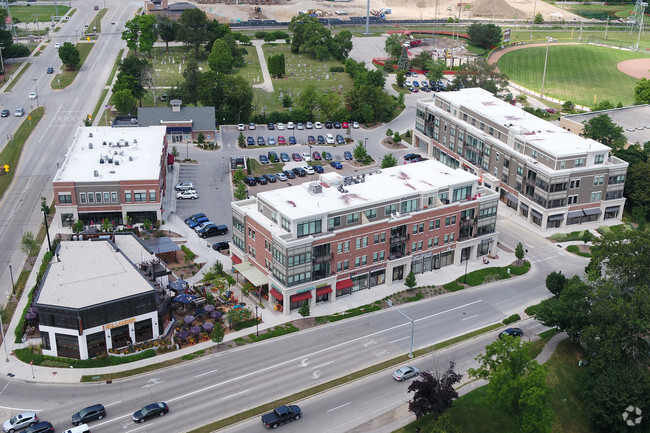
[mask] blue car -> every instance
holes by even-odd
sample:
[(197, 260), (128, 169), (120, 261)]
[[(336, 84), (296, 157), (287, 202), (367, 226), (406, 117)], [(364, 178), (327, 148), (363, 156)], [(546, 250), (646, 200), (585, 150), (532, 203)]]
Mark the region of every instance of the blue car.
[(344, 154), (344, 158), (347, 160), (352, 160), (353, 158), (351, 152), (347, 151), (345, 151)]
[(288, 154), (289, 153), (283, 152), (280, 155), (280, 160), (283, 162), (289, 162), (290, 160), (290, 158)]
[(289, 136), (289, 142), (292, 146), (293, 145), (297, 144), (297, 140), (296, 140), (295, 136)]
[(324, 173), (324, 168), (320, 165), (313, 165), (312, 167), (316, 173)]
[(333, 161), (329, 164), (336, 169), (342, 169), (343, 167), (341, 163), (337, 161)]
[(251, 146), (255, 145), (255, 142), (254, 138), (249, 136), (248, 138), (247, 136), (247, 145), (249, 146)]
[(185, 223), (189, 225), (194, 219), (202, 217), (206, 217), (204, 213), (196, 213), (198, 214), (194, 214), (184, 220)]
[(191, 228), (193, 228), (204, 222), (210, 221), (209, 220), (209, 218), (205, 217), (201, 217), (193, 219), (192, 220), (188, 225)]
[(275, 146), (276, 144), (276, 139), (273, 137), (269, 136), (268, 139), (268, 145), (271, 146)]

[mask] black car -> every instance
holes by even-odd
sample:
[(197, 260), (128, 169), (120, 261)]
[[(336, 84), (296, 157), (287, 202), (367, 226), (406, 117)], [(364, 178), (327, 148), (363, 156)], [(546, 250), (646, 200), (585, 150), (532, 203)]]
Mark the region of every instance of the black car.
[(325, 121), (325, 125), (326, 129), (332, 129), (333, 127), (333, 126), (332, 122), (327, 121), (326, 123)]
[(264, 137), (260, 136), (257, 139), (257, 144), (261, 146), (264, 146), (266, 144), (265, 141)]
[(27, 428), (24, 433), (49, 433), (54, 432), (54, 430), (53, 425), (49, 422), (41, 422), (36, 424), (35, 424)]
[(3, 109), (0, 115), (2, 117), (9, 117), (10, 113), (11, 112), (7, 109)]
[(224, 251), (229, 249), (229, 242), (225, 241), (224, 242), (220, 242), (213, 244), (212, 248), (217, 251), (220, 252)]
[(54, 73), (54, 69), (52, 67), (48, 67), (47, 70), (47, 74), (52, 74)]
[(244, 183), (249, 186), (255, 186), (257, 183), (256, 178), (251, 176), (248, 176), (244, 178)]
[(82, 424), (95, 420), (100, 420), (106, 416), (106, 410), (102, 404), (94, 404), (96, 405), (89, 406), (72, 415), (72, 424), (76, 426)]
[(268, 123), (267, 128), (268, 126), (268, 130), (275, 130), (275, 125), (272, 123)]
[(288, 179), (295, 179), (295, 175), (293, 171), (289, 170), (284, 170), (283, 172)]
[(273, 183), (277, 181), (277, 179), (275, 175), (273, 174), (264, 174), (263, 176), (268, 182)]
[(300, 167), (294, 167), (293, 170), (294, 174), (299, 177), (305, 177), (307, 174), (306, 170)]
[(254, 138), (249, 136), (248, 138), (247, 136), (247, 145), (249, 146), (251, 146), (255, 145), (255, 142)]
[(507, 329), (503, 331), (499, 334), (499, 339), (503, 339), (504, 336), (519, 337), (523, 336), (523, 330), (519, 328), (507, 328)]
[(324, 168), (320, 165), (313, 165), (312, 167), (316, 173), (324, 173)]
[(325, 144), (325, 139), (323, 135), (318, 135), (317, 140), (318, 144)]
[(409, 153), (403, 156), (403, 157), (405, 161), (410, 161), (417, 158), (420, 158), (420, 155), (415, 153)]
[(259, 155), (259, 160), (261, 164), (266, 165), (264, 164), (269, 164), (269, 160), (267, 156), (265, 155)]
[(335, 129), (341, 129), (341, 123), (337, 121), (333, 123), (335, 124), (333, 125)]
[(169, 409), (166, 403), (162, 402), (150, 404), (137, 411), (133, 414), (132, 419), (137, 423), (141, 423), (147, 420), (158, 416), (162, 416), (169, 412)]
[(228, 232), (227, 226), (223, 225), (216, 225), (212, 224), (212, 225), (207, 226), (203, 229), (198, 231), (197, 234), (204, 239), (208, 237), (219, 236), (224, 234)]
[(266, 178), (262, 176), (259, 176), (255, 177), (256, 182), (261, 185), (266, 185), (268, 182)]
[(345, 144), (345, 140), (343, 136), (341, 134), (337, 134), (336, 137), (336, 143), (339, 144)]

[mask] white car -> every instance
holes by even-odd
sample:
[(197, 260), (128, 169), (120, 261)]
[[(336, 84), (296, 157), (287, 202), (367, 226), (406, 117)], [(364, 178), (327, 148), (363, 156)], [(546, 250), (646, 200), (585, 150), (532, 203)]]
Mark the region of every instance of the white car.
[(311, 157), (309, 153), (307, 152), (303, 152), (301, 155), (304, 161), (308, 162), (311, 161)]
[(356, 121), (354, 121), (352, 125), (352, 126), (354, 129), (358, 129), (359, 127), (359, 123)]
[(29, 95), (29, 99), (32, 100), (38, 99), (37, 98), (37, 93), (35, 92), (31, 92)]
[(197, 233), (200, 230), (204, 229), (206, 227), (215, 224), (211, 221), (206, 221), (194, 227), (194, 229)]
[(277, 129), (280, 130), (285, 130), (285, 125), (282, 123), (277, 123), (276, 126)]
[(245, 125), (243, 123), (239, 123), (241, 124), (238, 124), (238, 130), (240, 131), (244, 131), (245, 129)]
[(308, 129), (313, 129), (314, 126), (312, 122), (306, 122), (305, 126), (307, 130)]
[(315, 128), (318, 129), (322, 129), (322, 125), (321, 122), (315, 122), (314, 125)]
[(327, 144), (335, 144), (335, 140), (332, 134), (327, 134), (326, 136), (326, 140)]
[(300, 130), (304, 130), (304, 126), (303, 123), (298, 123), (296, 126), (297, 129)]
[(176, 196), (178, 200), (189, 199), (198, 199), (198, 194), (196, 190), (191, 189), (178, 192)]
[(60, 48), (61, 44), (58, 42), (56, 43), (55, 44), (55, 49), (59, 50), (58, 49)]
[(420, 83), (421, 86), (424, 87), (428, 87), (428, 83), (427, 80), (421, 80)]
[(185, 181), (175, 185), (174, 189), (177, 191), (194, 190), (196, 189), (193, 183), (189, 181)]
[(302, 167), (307, 173), (309, 175), (315, 174), (313, 167), (309, 166), (305, 166), (303, 167)]
[(248, 128), (250, 130), (255, 130), (256, 128), (256, 124), (254, 123), (249, 123)]
[(280, 181), (286, 181), (287, 179), (286, 175), (284, 173), (280, 172), (275, 174), (277, 180)]
[(414, 77), (418, 77), (418, 76), (417, 72), (413, 71), (412, 73), (411, 71), (411, 76)]
[[(288, 122), (286, 126), (289, 129), (294, 129), (294, 127), (295, 127), (293, 122)], [(282, 124), (278, 124), (278, 126), (280, 125)], [(279, 126), (278, 129), (280, 129)]]

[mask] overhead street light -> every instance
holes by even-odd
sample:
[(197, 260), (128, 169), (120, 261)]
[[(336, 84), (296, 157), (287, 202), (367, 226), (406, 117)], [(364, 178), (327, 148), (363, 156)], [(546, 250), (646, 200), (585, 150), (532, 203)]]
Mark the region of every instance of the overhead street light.
[(407, 316), (403, 311), (396, 307), (392, 304), (392, 300), (389, 299), (385, 301), (392, 309), (394, 309), (404, 316), (406, 319), (410, 321), (411, 325), (411, 332), (410, 345), (409, 358), (413, 358), (413, 354), (414, 332), (414, 320)]

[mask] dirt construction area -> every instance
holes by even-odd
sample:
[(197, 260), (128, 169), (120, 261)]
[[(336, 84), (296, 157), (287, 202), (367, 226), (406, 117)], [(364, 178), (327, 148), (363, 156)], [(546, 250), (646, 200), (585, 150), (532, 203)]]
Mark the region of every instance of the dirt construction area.
[[(527, 0), (468, 0), (461, 3), (457, 0), (372, 0), (370, 9), (375, 11), (390, 9), (390, 14), (386, 15), (387, 19), (445, 19), (449, 17), (457, 17), (460, 10), (462, 20), (468, 20), (473, 18), (514, 19), (529, 21), (534, 14), (541, 13), (546, 20), (559, 19), (570, 21), (576, 19), (585, 20), (585, 19), (543, 1)], [(366, 16), (366, 0), (340, 1), (290, 0), (277, 0), (275, 5), (261, 5), (261, 15), (254, 15), (254, 5), (212, 4), (196, 4), (210, 17), (225, 22), (253, 19), (273, 19), (279, 21), (289, 21), (301, 11), (315, 10), (321, 17), (339, 17), (343, 19), (347, 16)], [(345, 13), (338, 15), (336, 11)]]

